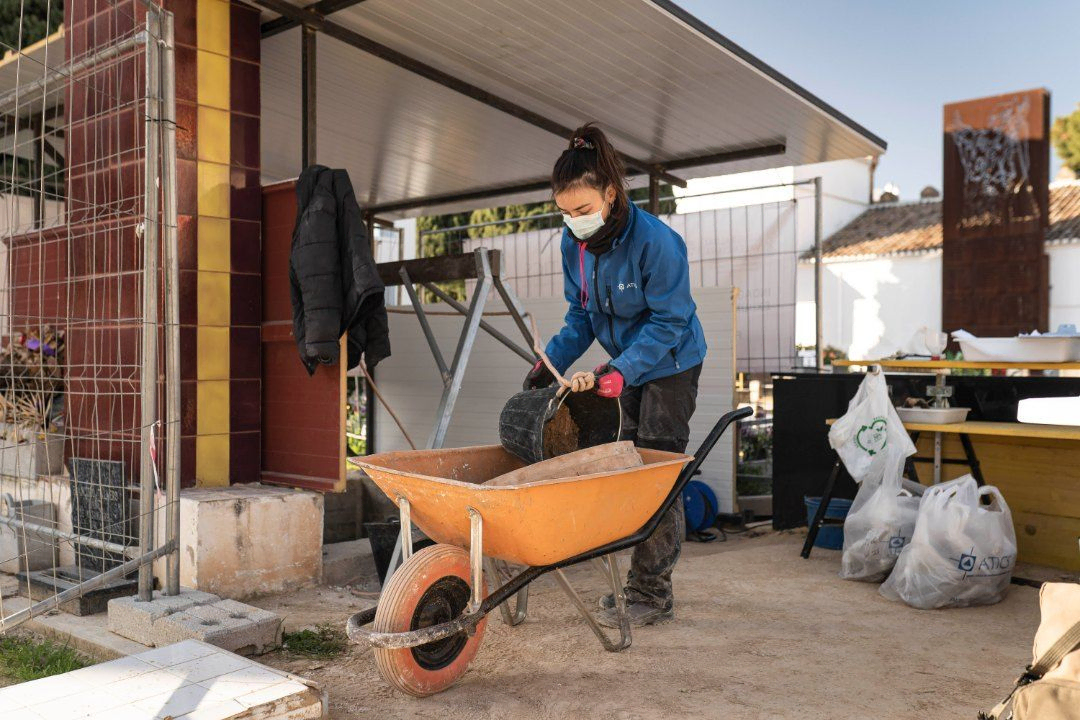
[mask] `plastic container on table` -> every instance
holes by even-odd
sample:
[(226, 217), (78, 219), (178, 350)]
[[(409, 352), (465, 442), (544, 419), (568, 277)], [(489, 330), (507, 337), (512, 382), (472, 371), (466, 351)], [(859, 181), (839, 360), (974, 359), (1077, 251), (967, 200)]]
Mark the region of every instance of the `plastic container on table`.
[[(844, 537), (842, 525), (829, 525), (823, 524), (820, 528), (814, 543), (815, 547), (834, 550), (842, 550)], [(825, 518), (832, 520), (841, 520), (845, 519), (852, 505), (852, 500), (840, 498), (832, 498), (826, 509)], [(804, 500), (807, 511), (808, 524), (812, 523), (820, 504), (821, 497), (805, 496)]]

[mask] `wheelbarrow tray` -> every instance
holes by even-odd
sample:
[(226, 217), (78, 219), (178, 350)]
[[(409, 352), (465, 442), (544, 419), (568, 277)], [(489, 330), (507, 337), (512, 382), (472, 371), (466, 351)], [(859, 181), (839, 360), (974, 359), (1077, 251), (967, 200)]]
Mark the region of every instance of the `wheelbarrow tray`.
[(643, 527), (669, 495), (684, 465), (693, 459), (689, 455), (646, 449), (639, 450), (644, 464), (635, 468), (511, 486), (486, 486), (479, 483), (523, 466), (522, 461), (498, 445), (449, 449), (387, 452), (349, 460), (363, 469), (395, 504), (403, 497), (409, 502), (413, 523), (435, 542), (468, 548), (470, 537), (469, 507), (474, 509), (483, 517), (484, 555), (520, 565), (545, 567), (626, 537)]

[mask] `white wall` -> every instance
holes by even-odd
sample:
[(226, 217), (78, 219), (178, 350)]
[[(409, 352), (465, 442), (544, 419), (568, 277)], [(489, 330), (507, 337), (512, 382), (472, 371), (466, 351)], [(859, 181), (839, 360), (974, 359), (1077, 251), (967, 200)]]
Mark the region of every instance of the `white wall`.
[[(519, 391), (530, 365), (482, 331), (479, 331), (446, 440), (445, 447), (498, 444), (498, 417), (506, 400)], [(423, 448), (434, 423), (442, 387), (431, 353), (414, 314), (390, 312), (390, 326), (393, 355), (377, 367), (375, 381), (417, 445)], [(701, 379), (689, 450), (693, 452), (720, 415), (732, 409), (734, 402), (734, 372), (732, 366), (732, 318), (731, 291), (727, 287), (694, 290), (709, 348)], [(733, 443), (726, 438), (711, 453), (703, 468), (703, 479), (714, 488), (725, 512), (733, 508)], [(561, 327), (567, 304), (561, 298), (524, 301), (525, 308), (536, 318), (542, 337), (547, 338)], [(387, 411), (379, 404), (375, 416), (375, 451), (380, 452), (409, 448)], [(434, 316), (429, 319), (446, 360), (449, 365), (463, 321), (462, 316)], [(573, 369), (591, 369), (608, 358), (596, 343)], [(487, 321), (516, 341), (522, 337), (508, 316), (490, 316)], [(486, 305), (489, 313), (504, 310), (494, 292)], [(433, 305), (431, 309), (446, 313), (446, 305)]]
[(1080, 252), (1080, 244), (1048, 246), (1050, 281), (1050, 310), (1049, 314), (1050, 330), (1054, 329), (1060, 324), (1071, 323), (1080, 326)]
[[(932, 331), (939, 331), (941, 318), (941, 252), (912, 256), (886, 257), (850, 262), (827, 262), (823, 264), (822, 283), (823, 307), (823, 344), (840, 348), (853, 358), (879, 357), (907, 347), (914, 334), (923, 326)], [(801, 297), (800, 311), (813, 316), (813, 264), (803, 262), (800, 266), (800, 289), (810, 288), (808, 297)], [(813, 344), (813, 334), (809, 338), (801, 337), (800, 341)]]
[[(881, 357), (907, 347), (914, 333), (924, 326), (931, 331), (953, 331), (959, 328), (941, 328), (941, 251), (915, 255), (823, 263), (823, 343), (843, 349), (851, 358)], [(1080, 323), (1080, 244), (1047, 246), (1050, 272), (1050, 297), (1049, 330), (1063, 323)], [(797, 341), (801, 344), (813, 344), (813, 264), (799, 263), (799, 292)]]
[[(793, 167), (789, 167), (689, 180), (686, 189), (674, 188), (678, 213), (683, 213), (779, 202), (795, 199), (811, 199), (806, 204), (810, 210), (798, 232), (798, 247), (800, 251), (812, 248), (814, 237), (813, 210), (813, 189), (811, 185), (790, 186), (789, 184), (822, 177), (822, 216), (823, 236), (827, 237), (841, 228), (864, 211), (868, 205), (870, 178), (870, 164), (868, 159), (853, 159)], [(759, 188), (741, 191), (742, 188)]]

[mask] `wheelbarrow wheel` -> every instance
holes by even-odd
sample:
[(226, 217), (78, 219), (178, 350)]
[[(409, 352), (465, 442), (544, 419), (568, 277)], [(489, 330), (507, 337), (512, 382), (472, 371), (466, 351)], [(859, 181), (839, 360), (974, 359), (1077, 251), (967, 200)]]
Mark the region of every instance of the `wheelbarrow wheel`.
[[(451, 621), (463, 613), (470, 599), (470, 561), (468, 552), (456, 546), (437, 544), (420, 550), (397, 569), (384, 589), (375, 615), (373, 629), (380, 632), (402, 633)], [(413, 648), (388, 649), (375, 647), (374, 652), (378, 671), (389, 684), (410, 695), (421, 697), (437, 693), (451, 686), (465, 671), (479, 649), (486, 626), (486, 616), (477, 626), (472, 637), (465, 632)]]

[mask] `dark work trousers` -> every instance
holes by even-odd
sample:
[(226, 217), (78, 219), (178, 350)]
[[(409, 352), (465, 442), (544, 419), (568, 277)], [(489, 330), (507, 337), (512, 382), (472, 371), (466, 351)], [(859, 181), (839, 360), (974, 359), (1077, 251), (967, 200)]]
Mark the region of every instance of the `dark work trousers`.
[[(701, 364), (676, 374), (647, 382), (643, 385), (626, 388), (621, 397), (624, 417), (622, 439), (632, 440), (637, 447), (683, 453), (689, 441), (689, 421), (695, 410)], [(680, 553), (685, 530), (685, 519), (681, 494), (674, 506), (666, 513), (649, 539), (634, 548), (626, 588), (627, 601), (646, 602), (667, 610), (673, 608), (672, 571)]]

